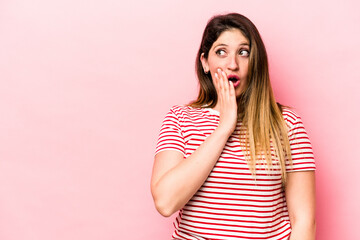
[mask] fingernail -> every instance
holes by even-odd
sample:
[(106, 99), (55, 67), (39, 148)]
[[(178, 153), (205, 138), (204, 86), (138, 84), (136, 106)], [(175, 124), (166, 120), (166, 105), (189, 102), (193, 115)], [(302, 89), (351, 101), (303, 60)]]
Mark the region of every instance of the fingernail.
[(215, 77), (218, 78), (218, 74), (216, 73), (215, 72)]

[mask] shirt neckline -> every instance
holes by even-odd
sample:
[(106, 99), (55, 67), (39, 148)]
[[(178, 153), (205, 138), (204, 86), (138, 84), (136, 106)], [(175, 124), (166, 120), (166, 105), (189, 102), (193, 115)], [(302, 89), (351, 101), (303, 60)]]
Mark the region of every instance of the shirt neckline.
[(204, 109), (211, 113), (211, 114), (215, 115), (220, 116), (220, 115), (219, 111), (216, 110), (212, 108), (205, 108), (207, 107), (203, 108)]

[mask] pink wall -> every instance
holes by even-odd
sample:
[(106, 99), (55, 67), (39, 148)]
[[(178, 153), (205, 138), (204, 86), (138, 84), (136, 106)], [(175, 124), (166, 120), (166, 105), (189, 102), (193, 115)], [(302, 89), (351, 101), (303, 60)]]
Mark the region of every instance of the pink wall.
[(356, 173), (359, 165), (359, 109), (360, 52), (359, 3), (355, 1), (257, 1), (190, 1), (144, 1), (125, 4), (116, 0), (90, 1), (69, 0), (57, 1), (35, 0), (2, 0), (0, 6), (0, 239), (4, 240), (153, 239), (170, 239), (173, 218), (162, 218), (154, 209), (149, 188), (155, 143), (162, 119), (171, 105), (186, 103), (195, 97), (197, 84), (194, 72), (194, 59), (203, 29), (207, 21), (213, 14), (234, 11), (240, 12), (252, 19), (261, 32), (269, 53), (272, 80), (277, 98), (282, 103), (293, 106), (303, 118), (313, 144), (317, 162), (317, 223), (319, 240), (360, 239), (358, 224), (360, 195), (359, 188), (360, 174)]

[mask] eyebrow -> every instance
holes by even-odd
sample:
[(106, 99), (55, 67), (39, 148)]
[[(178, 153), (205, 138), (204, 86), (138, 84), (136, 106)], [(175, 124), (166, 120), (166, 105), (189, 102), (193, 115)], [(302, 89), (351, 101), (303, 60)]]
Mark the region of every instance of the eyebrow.
[[(226, 44), (221, 43), (215, 46), (213, 47), (215, 48), (221, 46), (229, 46)], [(246, 42), (242, 42), (244, 43), (240, 43), (239, 46), (248, 46), (250, 45)]]

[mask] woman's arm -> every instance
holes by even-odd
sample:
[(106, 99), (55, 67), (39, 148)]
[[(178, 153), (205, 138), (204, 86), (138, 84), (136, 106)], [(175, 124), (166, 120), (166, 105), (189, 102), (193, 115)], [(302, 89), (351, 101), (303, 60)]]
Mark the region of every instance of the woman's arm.
[(218, 126), (215, 130), (188, 158), (184, 159), (182, 153), (171, 150), (162, 151), (155, 156), (154, 164), (151, 182), (151, 190), (157, 210), (164, 216), (170, 216), (185, 205), (202, 185), (210, 173), (222, 152), (227, 140), (234, 130), (237, 122), (237, 109), (235, 91), (232, 83), (227, 80), (225, 73), (219, 71), (219, 76), (214, 78), (214, 83), (218, 93), (218, 101), (220, 113), (220, 121)]
[(221, 131), (221, 129), (216, 129), (198, 148), (192, 155), (185, 159), (181, 153), (173, 150), (162, 151), (155, 156), (155, 159), (151, 184), (151, 188), (155, 204), (158, 211), (164, 216), (169, 216), (184, 206), (202, 185), (210, 173), (218, 159), (222, 151), (229, 136), (226, 132)]
[(290, 237), (290, 240), (315, 240), (316, 225), (315, 218), (315, 171), (300, 171), (298, 172), (291, 172), (287, 173), (287, 181), (285, 189), (286, 199), (292, 230)]

